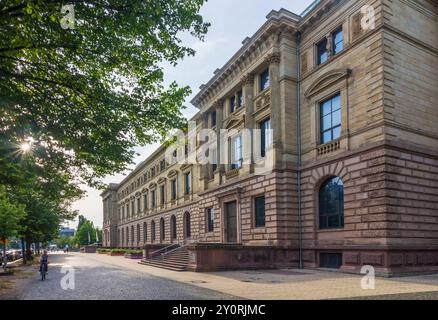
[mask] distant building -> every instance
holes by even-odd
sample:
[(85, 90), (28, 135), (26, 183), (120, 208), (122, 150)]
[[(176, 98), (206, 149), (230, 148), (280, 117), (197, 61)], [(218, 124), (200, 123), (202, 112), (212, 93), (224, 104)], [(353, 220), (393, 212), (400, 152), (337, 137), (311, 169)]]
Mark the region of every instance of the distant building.
[(61, 227), (60, 231), (59, 233), (60, 237), (71, 237), (75, 235), (75, 229), (70, 228), (66, 227)]

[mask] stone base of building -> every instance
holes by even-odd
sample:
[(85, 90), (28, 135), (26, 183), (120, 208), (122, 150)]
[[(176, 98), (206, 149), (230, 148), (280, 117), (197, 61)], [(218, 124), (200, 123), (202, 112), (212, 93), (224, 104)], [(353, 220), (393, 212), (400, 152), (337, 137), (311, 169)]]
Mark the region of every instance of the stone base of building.
[(199, 243), (188, 246), (189, 256), (189, 264), (188, 269), (192, 271), (200, 272), (226, 270), (253, 269), (293, 268), (299, 267), (299, 251), (293, 248), (288, 247), (270, 246), (247, 246), (236, 244), (206, 243)]
[[(361, 269), (365, 266), (372, 266), (376, 276), (386, 277), (403, 276), (426, 273), (438, 273), (438, 249), (423, 250), (417, 249), (380, 249), (314, 250), (305, 249), (303, 253), (303, 267), (311, 269), (324, 269), (355, 274), (366, 273), (368, 269)], [(207, 243), (203, 244), (198, 243), (188, 246), (189, 256), (189, 271), (202, 272), (230, 270), (272, 269), (279, 268), (299, 268), (299, 250), (295, 248), (276, 246), (248, 246), (236, 244)], [(328, 266), (323, 264), (331, 258), (335, 260), (340, 257), (339, 265)]]

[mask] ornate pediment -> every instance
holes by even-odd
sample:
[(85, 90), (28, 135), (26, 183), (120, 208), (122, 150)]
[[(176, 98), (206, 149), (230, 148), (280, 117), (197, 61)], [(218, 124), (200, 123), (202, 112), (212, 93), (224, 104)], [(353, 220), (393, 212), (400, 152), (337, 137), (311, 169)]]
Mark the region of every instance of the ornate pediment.
[(177, 175), (178, 173), (178, 171), (174, 170), (170, 170), (167, 176), (169, 178), (171, 178)]
[(158, 179), (157, 184), (164, 184), (166, 180), (166, 178), (162, 177)]
[(317, 79), (309, 88), (305, 93), (305, 98), (309, 98), (328, 87), (336, 83), (341, 80), (348, 78), (351, 74), (351, 70), (349, 69), (335, 69), (337, 70), (332, 70), (326, 73)]
[(228, 129), (237, 127), (245, 122), (245, 116), (242, 114), (239, 115), (235, 114), (237, 115), (232, 115), (229, 117), (224, 121), (224, 125), (225, 129)]
[(155, 189), (156, 187), (156, 183), (150, 183), (149, 185), (149, 189)]

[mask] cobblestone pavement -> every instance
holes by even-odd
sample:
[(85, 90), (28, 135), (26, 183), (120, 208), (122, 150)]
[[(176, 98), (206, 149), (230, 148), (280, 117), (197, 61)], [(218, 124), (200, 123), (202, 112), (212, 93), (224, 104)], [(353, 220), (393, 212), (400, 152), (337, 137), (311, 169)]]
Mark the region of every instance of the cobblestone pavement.
[[(183, 283), (157, 277), (120, 266), (110, 265), (97, 259), (90, 259), (90, 256), (83, 254), (50, 254), (49, 272), (46, 281), (41, 281), (36, 268), (34, 278), (24, 293), (21, 299), (67, 300), (78, 299), (87, 300), (112, 299), (133, 300), (147, 300), (158, 299), (162, 300), (223, 299), (237, 299), (233, 296)], [(75, 280), (75, 290), (63, 290), (61, 286), (61, 280), (66, 274), (61, 273), (62, 266), (70, 266), (74, 268)]]
[[(138, 264), (138, 260), (133, 260), (105, 255), (72, 253), (66, 256), (52, 257), (48, 279), (45, 283), (35, 279), (24, 298), (29, 299), (47, 298), (52, 299), (231, 299), (238, 297), (246, 299), (277, 300), (356, 299), (438, 299), (438, 274), (395, 278), (376, 278), (374, 291), (361, 289), (362, 276), (342, 273), (317, 270), (295, 270), (287, 269), (281, 270), (213, 272), (209, 273), (177, 272)], [(66, 264), (72, 265), (76, 271), (76, 290), (63, 291), (60, 286), (60, 267)]]
[(138, 262), (120, 257), (111, 257), (106, 255), (90, 254), (88, 259), (95, 259), (109, 265), (113, 265), (160, 277), (198, 286), (204, 288), (247, 299), (267, 300), (292, 300), (343, 299), (359, 298), (376, 299), (387, 298), (393, 295), (393, 299), (402, 298), (422, 298), (438, 296), (438, 274), (408, 277), (390, 278), (376, 278), (374, 290), (364, 290), (361, 286), (362, 276), (335, 272), (316, 270), (280, 270), (236, 271), (203, 273), (185, 272), (177, 272), (138, 264)]

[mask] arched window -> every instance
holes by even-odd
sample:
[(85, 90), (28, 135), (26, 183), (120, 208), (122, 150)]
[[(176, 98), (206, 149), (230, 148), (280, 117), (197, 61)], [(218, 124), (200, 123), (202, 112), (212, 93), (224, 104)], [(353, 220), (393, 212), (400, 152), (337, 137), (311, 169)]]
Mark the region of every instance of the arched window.
[(137, 224), (137, 244), (139, 244), (141, 240), (140, 237), (141, 237), (140, 228), (140, 224)]
[(173, 240), (177, 239), (177, 233), (176, 218), (173, 214), (171, 217), (171, 240)]
[(155, 223), (153, 220), (151, 223), (151, 242), (153, 243), (155, 240)]
[(338, 177), (334, 177), (324, 182), (319, 191), (319, 228), (323, 229), (344, 228), (344, 188), (342, 180)]
[(160, 237), (161, 241), (164, 241), (165, 239), (165, 222), (164, 218), (161, 218), (160, 221)]
[(144, 222), (143, 227), (143, 241), (145, 245), (147, 242), (147, 224), (148, 223)]
[(189, 212), (185, 212), (184, 215), (184, 235), (186, 239), (191, 237), (191, 225), (190, 214)]

